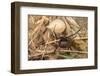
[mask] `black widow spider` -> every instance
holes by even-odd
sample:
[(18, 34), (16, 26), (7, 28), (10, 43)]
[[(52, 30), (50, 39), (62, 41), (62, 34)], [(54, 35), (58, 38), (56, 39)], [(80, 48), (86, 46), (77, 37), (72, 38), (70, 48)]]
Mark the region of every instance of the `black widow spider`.
[[(70, 48), (71, 45), (73, 40), (71, 37), (77, 34), (80, 30), (81, 29), (78, 30), (74, 33), (68, 36), (62, 35), (58, 37), (57, 36), (55, 32), (53, 30), (53, 32), (55, 36), (56, 40), (60, 40), (58, 42), (58, 46), (61, 48)], [(55, 28), (54, 27), (54, 29), (55, 29)]]

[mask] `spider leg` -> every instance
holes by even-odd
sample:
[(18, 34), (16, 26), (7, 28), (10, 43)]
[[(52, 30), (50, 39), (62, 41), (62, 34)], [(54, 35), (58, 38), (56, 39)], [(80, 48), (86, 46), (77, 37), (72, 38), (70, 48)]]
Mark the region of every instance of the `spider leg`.
[(81, 29), (81, 28), (74, 33), (66, 37), (67, 39), (67, 37), (71, 37), (77, 34), (78, 34), (78, 33)]

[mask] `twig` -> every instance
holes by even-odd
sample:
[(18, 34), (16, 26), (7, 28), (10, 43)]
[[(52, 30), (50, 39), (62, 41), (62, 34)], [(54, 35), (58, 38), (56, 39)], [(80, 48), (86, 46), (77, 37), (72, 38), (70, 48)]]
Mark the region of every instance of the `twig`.
[(43, 60), (45, 53), (46, 55), (46, 50), (45, 50), (47, 46), (46, 44), (45, 47), (42, 53), (41, 60)]
[(80, 24), (79, 26), (76, 21), (71, 17), (66, 17), (66, 18), (70, 25), (73, 25), (77, 28), (79, 28)]
[[(46, 52), (44, 53), (49, 54), (54, 52), (54, 50), (53, 50), (46, 50)], [(36, 52), (41, 53), (42, 53), (44, 52), (40, 50), (36, 50)]]
[(46, 45), (49, 44), (59, 41), (59, 39), (52, 41), (46, 43)]
[(60, 52), (65, 52), (76, 53), (80, 53), (87, 54), (89, 52), (85, 51), (81, 51), (71, 50), (60, 50)]
[(77, 37), (73, 39), (77, 40), (85, 40), (89, 38), (87, 37)]

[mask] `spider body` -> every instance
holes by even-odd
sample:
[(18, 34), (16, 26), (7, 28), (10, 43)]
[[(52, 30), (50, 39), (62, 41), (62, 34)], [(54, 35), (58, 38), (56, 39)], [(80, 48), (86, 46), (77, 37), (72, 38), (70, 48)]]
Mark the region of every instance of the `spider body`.
[(60, 37), (59, 43), (59, 47), (62, 48), (70, 48), (71, 42), (72, 40), (69, 38), (64, 37)]

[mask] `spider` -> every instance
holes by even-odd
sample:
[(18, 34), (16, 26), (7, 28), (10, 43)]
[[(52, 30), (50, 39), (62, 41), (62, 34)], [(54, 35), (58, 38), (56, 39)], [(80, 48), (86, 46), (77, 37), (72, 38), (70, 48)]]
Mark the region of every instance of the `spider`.
[(73, 37), (71, 40), (71, 37), (77, 34), (80, 30), (80, 28), (78, 31), (73, 34), (69, 36), (64, 36), (66, 37), (63, 36), (58, 39), (60, 39), (59, 44), (60, 47), (63, 48), (67, 48), (65, 47), (70, 48), (70, 46), (73, 40)]
[[(77, 30), (74, 34), (68, 35), (70, 36), (60, 35), (58, 38), (55, 32), (53, 30), (54, 36), (55, 34), (56, 42), (57, 42), (59, 47), (62, 48), (68, 48), (69, 49), (72, 44), (73, 40), (74, 37), (72, 36), (75, 36), (80, 30), (81, 29)], [(73, 37), (73, 38), (72, 39), (72, 37)]]

